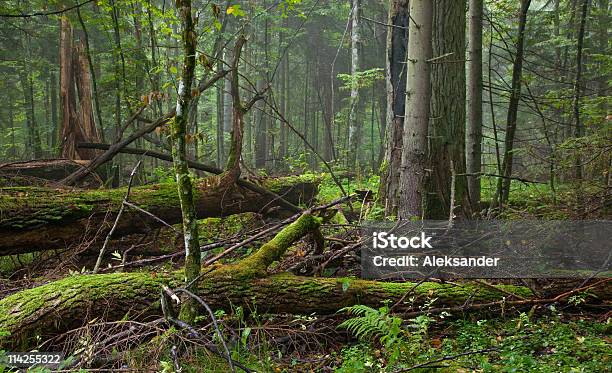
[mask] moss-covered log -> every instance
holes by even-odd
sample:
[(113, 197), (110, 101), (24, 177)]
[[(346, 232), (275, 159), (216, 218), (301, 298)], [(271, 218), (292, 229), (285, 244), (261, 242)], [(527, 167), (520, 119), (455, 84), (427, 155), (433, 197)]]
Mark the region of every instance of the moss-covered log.
[[(161, 286), (177, 287), (182, 285), (182, 274), (118, 273), (116, 274), (71, 276), (65, 279), (14, 294), (0, 301), (0, 345), (4, 348), (28, 347), (28, 340), (38, 335), (45, 338), (81, 325), (96, 317), (108, 320), (119, 320), (127, 316), (131, 318), (160, 315), (159, 298)], [(385, 300), (398, 301), (415, 283), (392, 283), (340, 278), (308, 278), (285, 274), (256, 278), (242, 272), (226, 270), (222, 267), (205, 277), (198, 286), (198, 294), (214, 309), (229, 309), (230, 305), (252, 307), (260, 312), (306, 314), (316, 313), (325, 314), (333, 313), (342, 307), (355, 304), (364, 304), (376, 307), (382, 305)], [(415, 301), (411, 304), (416, 307), (437, 297), (434, 305), (459, 306), (470, 300), (476, 302), (488, 302), (501, 299), (505, 294), (486, 287), (471, 285), (456, 287), (448, 284), (424, 283), (419, 285), (411, 296)], [(528, 297), (531, 293), (526, 288), (507, 285), (500, 288)], [(9, 332), (12, 336), (2, 337), (2, 332)]]
[[(413, 288), (414, 283), (390, 283), (344, 278), (309, 278), (283, 274), (268, 276), (266, 271), (270, 264), (279, 259), (290, 245), (319, 226), (320, 218), (305, 214), (278, 234), (256, 252), (237, 264), (220, 266), (202, 277), (197, 286), (198, 293), (215, 309), (226, 309), (233, 305), (255, 307), (260, 312), (308, 314), (315, 313), (323, 314), (336, 312), (341, 307), (357, 303), (378, 306), (387, 300), (396, 301)], [(160, 315), (159, 297), (162, 284), (173, 288), (182, 286), (183, 273), (152, 273), (141, 272), (98, 275), (76, 275), (35, 288), (22, 291), (0, 300), (0, 347), (5, 348), (27, 348), (36, 336), (46, 338), (78, 326), (94, 318), (114, 320)], [(436, 303), (448, 306), (464, 304), (468, 299), (475, 301), (493, 301), (507, 294), (495, 289), (473, 285), (458, 287), (449, 284), (423, 283), (414, 289), (412, 307), (418, 306), (437, 297)], [(526, 288), (506, 285), (501, 288), (524, 297), (530, 296), (530, 291)]]
[[(259, 313), (330, 314), (347, 305), (362, 304), (377, 307), (388, 301), (394, 303), (403, 299), (409, 291), (411, 295), (398, 305), (397, 311), (416, 309), (426, 303), (436, 307), (462, 307), (469, 303), (481, 303), (494, 302), (508, 297), (510, 292), (522, 298), (533, 297), (532, 292), (527, 287), (508, 285), (485, 286), (477, 283), (457, 285), (428, 282), (418, 284), (381, 282), (346, 278), (310, 278), (284, 274), (268, 275), (267, 270), (272, 263), (278, 260), (293, 243), (319, 226), (321, 219), (309, 214), (305, 214), (285, 228), (257, 251), (238, 263), (218, 266), (200, 279), (195, 290), (213, 309), (226, 309), (241, 305), (248, 309), (257, 309)], [(137, 272), (93, 275), (76, 275), (38, 287), (19, 292), (0, 300), (0, 349), (24, 349), (30, 347), (38, 335), (44, 339), (79, 326), (93, 319), (104, 320), (138, 319), (161, 315), (159, 300), (161, 288), (165, 285), (174, 288), (183, 286), (182, 272), (160, 273)], [(609, 281), (600, 291), (612, 296), (612, 286)]]
[[(0, 188), (0, 256), (30, 252), (55, 248), (62, 248), (97, 238), (104, 238), (120, 207), (126, 192), (125, 188), (109, 190), (67, 190), (33, 187)], [(199, 218), (225, 216), (245, 212), (257, 212), (274, 206), (273, 197), (265, 196), (242, 187), (234, 185), (228, 188), (220, 186), (218, 175), (194, 181), (195, 204)], [(129, 201), (151, 213), (170, 224), (181, 222), (181, 216), (176, 185), (172, 183), (150, 185), (132, 188)], [(273, 178), (262, 181), (262, 186), (295, 204), (310, 202), (317, 192), (317, 178), (308, 176), (295, 176), (282, 178)], [(126, 209), (113, 236), (144, 232), (151, 227), (160, 226), (159, 222), (144, 214), (133, 209)]]

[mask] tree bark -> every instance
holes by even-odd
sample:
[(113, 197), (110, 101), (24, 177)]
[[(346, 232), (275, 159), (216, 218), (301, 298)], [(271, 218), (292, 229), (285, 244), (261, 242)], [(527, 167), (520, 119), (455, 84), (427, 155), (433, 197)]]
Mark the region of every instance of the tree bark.
[(467, 103), (467, 127), (466, 162), (466, 172), (472, 176), (468, 176), (468, 193), (471, 206), (473, 211), (480, 211), (481, 185), (480, 179), (482, 150), (482, 122), (483, 118), (482, 109), (482, 95), (483, 91), (482, 70), (482, 36), (483, 0), (469, 0), (469, 14), (468, 33), (469, 37), (467, 70), (468, 70), (466, 99)]
[(75, 45), (73, 55), (74, 59), (73, 64), (74, 74), (78, 96), (77, 117), (78, 130), (76, 136), (75, 150), (80, 159), (93, 159), (96, 155), (95, 151), (88, 151), (76, 148), (77, 143), (82, 141), (93, 142), (100, 142), (102, 138), (94, 120), (94, 106), (92, 98), (92, 81), (90, 73), (89, 64), (86, 54), (86, 46), (83, 39)]
[(26, 130), (26, 140), (27, 150), (33, 158), (40, 158), (42, 155), (40, 133), (37, 125), (36, 118), (34, 96), (34, 85), (31, 68), (31, 64), (27, 60), (32, 58), (30, 48), (30, 37), (27, 35), (23, 35), (22, 45), (26, 51), (26, 55), (23, 59), (22, 63), (23, 63), (19, 76), (23, 94), (24, 102), (24, 109), (26, 120), (25, 126)]
[(87, 59), (87, 65), (91, 79), (93, 99), (94, 100), (96, 117), (98, 122), (98, 130), (99, 136), (102, 142), (106, 141), (105, 140), (104, 133), (104, 129), (101, 110), (99, 102), (99, 97), (97, 85), (97, 81), (94, 67), (93, 62), (91, 55), (91, 51), (88, 32), (84, 21), (81, 15), (80, 7), (76, 7), (77, 15), (82, 29), (83, 35), (83, 42), (85, 49), (85, 55)]
[(427, 190), (425, 206), (425, 217), (432, 219), (446, 219), (450, 216), (451, 195), (454, 195), (454, 206), (457, 206), (457, 213), (466, 216), (469, 211), (469, 202), (467, 196), (467, 176), (456, 176), (455, 190), (451, 192), (452, 174), (465, 175), (465, 128), (466, 118), (465, 103), (466, 87), (465, 64), (465, 35), (466, 17), (465, 0), (437, 0), (434, 9), (433, 34), (432, 39), (434, 60), (431, 67), (431, 107), (430, 118), (428, 160)]
[(514, 139), (516, 130), (517, 122), (518, 107), (521, 95), (521, 85), (524, 48), (525, 27), (526, 27), (528, 11), (531, 0), (521, 0), (517, 38), (515, 46), (516, 50), (515, 59), (513, 63), (513, 71), (511, 87), (511, 94), (507, 113), (506, 126), (504, 145), (504, 155), (502, 163), (502, 174), (503, 178), (498, 179), (496, 194), (493, 205), (497, 205), (498, 202), (503, 205), (508, 201), (510, 189), (513, 163)]
[(363, 126), (363, 99), (360, 95), (359, 85), (356, 79), (357, 75), (361, 70), (362, 49), (361, 30), (361, 24), (360, 19), (362, 12), (362, 5), (361, 0), (352, 0), (351, 25), (351, 80), (350, 99), (349, 103), (350, 107), (348, 122), (349, 129), (348, 138), (348, 169), (354, 170), (357, 164), (359, 149), (361, 145)]
[[(589, 0), (582, 0), (581, 15), (577, 41), (576, 66), (576, 73), (574, 83), (573, 106), (573, 114), (574, 136), (577, 140), (584, 135), (584, 125), (581, 120), (580, 111), (580, 105), (582, 86), (583, 46), (584, 42), (585, 26), (587, 18)], [(582, 181), (583, 175), (582, 159), (581, 154), (582, 149), (577, 149), (576, 154), (574, 174), (575, 180), (580, 183)]]
[[(177, 94), (176, 115), (171, 125), (172, 139), (172, 151), (176, 180), (177, 192), (179, 199), (182, 217), (182, 226), (185, 252), (184, 279), (188, 290), (193, 290), (190, 284), (200, 275), (201, 257), (199, 246), (199, 236), (197, 222), (197, 214), (192, 182), (187, 163), (187, 144), (186, 137), (192, 98), (192, 88), (195, 71), (197, 36), (192, 14), (191, 0), (177, 0), (176, 5), (181, 23), (181, 37), (183, 53), (183, 60), (182, 71)], [(195, 299), (190, 299), (181, 306), (181, 319), (191, 324), (197, 315), (196, 303)]]
[[(292, 244), (306, 234), (317, 229), (321, 221), (318, 217), (305, 213), (296, 221), (284, 229), (252, 255), (235, 264), (223, 265), (206, 274), (195, 284), (194, 289), (213, 309), (226, 309), (237, 306), (256, 309), (264, 313), (330, 314), (345, 306), (361, 304), (377, 307), (389, 301), (396, 302), (409, 292), (414, 300), (408, 305), (403, 301), (395, 311), (402, 311), (410, 307), (416, 309), (432, 299), (445, 306), (464, 306), (469, 303), (492, 302), (507, 297), (507, 291), (525, 297), (532, 296), (531, 291), (524, 287), (508, 285), (497, 285), (498, 290), (494, 288), (467, 284), (457, 287), (451, 284), (423, 283), (416, 287), (414, 283), (389, 283), (348, 278), (308, 278), (284, 274), (268, 275), (267, 270), (270, 265), (281, 258)], [(45, 339), (82, 325), (95, 318), (111, 321), (123, 319), (128, 312), (141, 318), (160, 315), (159, 294), (163, 285), (173, 288), (182, 286), (182, 273), (158, 273), (138, 272), (97, 275), (77, 275), (14, 294), (0, 300), (0, 332), (0, 343), (4, 348), (25, 349), (33, 347), (36, 342), (35, 335)]]
[(423, 209), (423, 200), (425, 196), (425, 189), (427, 142), (431, 93), (430, 78), (430, 60), (432, 56), (432, 27), (433, 5), (430, 0), (411, 0), (410, 5), (410, 15), (413, 20), (409, 27), (410, 38), (408, 43), (407, 60), (406, 111), (400, 174), (400, 182), (398, 215), (399, 219), (409, 219), (413, 217), (422, 217)]
[[(0, 189), (0, 198), (3, 208), (0, 217), (0, 256), (31, 252), (56, 248), (65, 248), (95, 239), (104, 237), (117, 213), (126, 192), (125, 188), (109, 190), (61, 190), (50, 188), (35, 188), (23, 187)], [(318, 180), (307, 177), (292, 177), (272, 179), (263, 182), (259, 188), (268, 190), (275, 194), (266, 194), (239, 186), (220, 186), (218, 175), (194, 181), (195, 212), (198, 218), (225, 216), (243, 212), (257, 212), (275, 207), (276, 196), (281, 195), (293, 204), (310, 203), (316, 194)], [(151, 213), (170, 224), (175, 224), (181, 222), (181, 215), (176, 184), (155, 184), (132, 188), (129, 201)], [(117, 238), (127, 234), (147, 232), (150, 228), (160, 226), (159, 222), (133, 209), (127, 209), (124, 213), (114, 234)], [(249, 182), (241, 180), (237, 184)]]
[(402, 153), (406, 96), (406, 52), (409, 34), (409, 9), (407, 0), (395, 0), (390, 4), (388, 23), (395, 27), (389, 27), (387, 34), (386, 80), (387, 98), (386, 118), (387, 124), (385, 151), (379, 194), (384, 207), (386, 216), (396, 215), (399, 204), (399, 182)]

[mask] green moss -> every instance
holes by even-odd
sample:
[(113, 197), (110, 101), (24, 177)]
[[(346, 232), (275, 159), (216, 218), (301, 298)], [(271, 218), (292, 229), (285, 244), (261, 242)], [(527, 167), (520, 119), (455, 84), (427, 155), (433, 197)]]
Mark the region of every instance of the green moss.
[[(0, 300), (0, 328), (15, 335), (26, 329), (29, 338), (39, 331), (46, 332), (54, 327), (50, 325), (40, 325), (37, 321), (40, 316), (38, 312), (52, 310), (59, 314), (73, 310), (78, 310), (85, 306), (104, 302), (108, 299), (121, 299), (125, 301), (134, 300), (141, 294), (149, 294), (159, 288), (162, 284), (169, 283), (175, 285), (179, 283), (175, 275), (153, 275), (143, 272), (94, 275), (78, 275), (72, 276), (40, 286), (18, 292)], [(0, 336), (0, 345), (4, 345), (11, 338), (19, 338), (23, 336), (4, 337)], [(56, 320), (56, 322), (71, 322), (74, 320)]]
[(301, 238), (307, 233), (312, 231), (320, 226), (321, 222), (321, 218), (308, 214), (304, 214), (295, 221), (280, 232), (271, 240), (262, 246), (259, 250), (240, 262), (240, 266), (254, 269), (260, 271), (265, 271), (270, 264), (281, 257), (290, 246), (294, 242)]
[(267, 178), (262, 181), (262, 186), (273, 192), (278, 192), (285, 188), (296, 185), (301, 184), (316, 184), (320, 183), (323, 179), (323, 174), (305, 173), (306, 174), (286, 176), (279, 178)]

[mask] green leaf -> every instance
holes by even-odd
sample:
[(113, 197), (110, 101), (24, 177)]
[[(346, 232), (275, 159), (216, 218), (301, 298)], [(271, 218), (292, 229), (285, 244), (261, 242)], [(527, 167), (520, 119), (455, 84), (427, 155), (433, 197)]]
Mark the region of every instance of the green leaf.
[(342, 286), (342, 291), (345, 292), (349, 289), (350, 285), (350, 280), (348, 279), (343, 279)]

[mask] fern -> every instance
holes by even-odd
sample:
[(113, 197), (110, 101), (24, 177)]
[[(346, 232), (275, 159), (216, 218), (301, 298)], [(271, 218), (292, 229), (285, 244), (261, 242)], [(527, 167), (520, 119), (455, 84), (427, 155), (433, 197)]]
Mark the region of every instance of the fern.
[(344, 312), (350, 315), (356, 316), (341, 323), (338, 327), (346, 329), (357, 337), (360, 341), (370, 341), (377, 336), (381, 344), (383, 344), (388, 347), (396, 341), (401, 331), (401, 318), (394, 317), (389, 314), (390, 309), (386, 306), (376, 309), (363, 305), (356, 305), (343, 308), (337, 312)]

